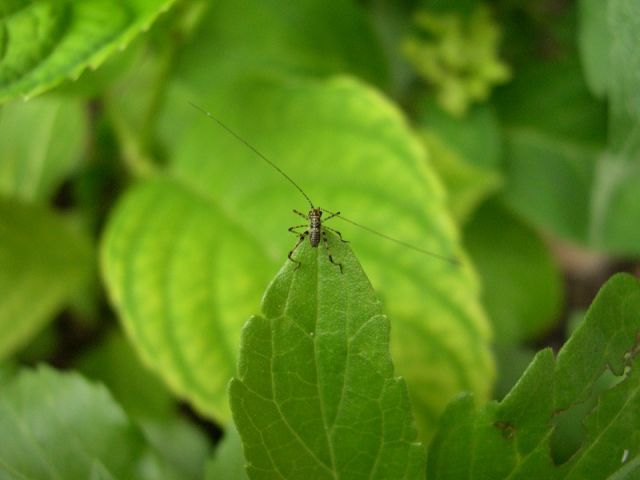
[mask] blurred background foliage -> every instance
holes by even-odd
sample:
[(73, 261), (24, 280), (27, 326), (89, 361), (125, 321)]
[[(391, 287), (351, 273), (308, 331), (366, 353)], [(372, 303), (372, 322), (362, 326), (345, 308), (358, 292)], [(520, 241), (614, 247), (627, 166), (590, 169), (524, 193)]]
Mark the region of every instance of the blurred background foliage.
[(513, 384), (540, 345), (560, 347), (601, 284), (616, 270), (636, 271), (640, 245), (640, 52), (640, 6), (632, 0), (414, 1), (362, 0), (119, 1), (47, 2), (13, 0), (0, 7), (0, 377), (4, 383), (20, 366), (42, 362), (77, 370), (104, 383), (180, 478), (196, 478), (229, 420), (226, 385), (233, 373), (242, 323), (258, 309), (261, 294), (293, 243), (285, 228), (298, 222), (289, 210), (306, 208), (303, 197), (252, 153), (192, 107), (190, 101), (211, 111), (290, 174), (316, 203), (425, 249), (464, 259), (460, 269), (406, 250), (343, 224), (334, 226), (350, 239), (392, 322), (392, 353), (397, 372), (406, 378), (422, 439), (431, 438), (438, 415), (453, 396), (469, 389), (481, 400), (501, 397)]

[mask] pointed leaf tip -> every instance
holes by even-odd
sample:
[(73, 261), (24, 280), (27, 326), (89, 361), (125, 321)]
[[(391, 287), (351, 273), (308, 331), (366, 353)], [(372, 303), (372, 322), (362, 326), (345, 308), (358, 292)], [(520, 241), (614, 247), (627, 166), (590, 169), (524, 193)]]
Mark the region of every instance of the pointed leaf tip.
[(389, 323), (362, 268), (347, 244), (330, 235), (329, 248), (334, 262), (342, 264), (343, 272), (331, 262), (323, 245), (313, 249), (307, 241), (293, 254), (299, 265), (288, 260), (267, 289), (263, 302), (264, 317), (253, 317), (243, 331), (238, 377), (231, 382), (230, 391), (232, 412), (244, 445), (248, 473), (251, 478), (266, 478), (276, 473), (286, 478), (422, 478), (424, 474), (423, 448), (417, 442), (405, 382), (394, 376), (389, 350)]

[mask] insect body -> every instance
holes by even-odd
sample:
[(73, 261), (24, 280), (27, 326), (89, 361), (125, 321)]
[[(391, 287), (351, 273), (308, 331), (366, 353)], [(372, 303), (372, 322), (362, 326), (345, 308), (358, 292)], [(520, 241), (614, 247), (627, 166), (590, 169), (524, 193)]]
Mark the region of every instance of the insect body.
[[(339, 212), (331, 212), (321, 208), (315, 207), (310, 198), (294, 180), (258, 150), (228, 127), (209, 112), (194, 104), (189, 104), (214, 121), (278, 172), (285, 178), (305, 197), (311, 208), (307, 215), (297, 210), (292, 210), (298, 215), (304, 218), (308, 223), (291, 227), (287, 229), (298, 236), (298, 241), (288, 255), (289, 260), (297, 264), (296, 268), (300, 268), (301, 262), (293, 258), (293, 255), (302, 242), (308, 237), (312, 247), (317, 248), (322, 240), (327, 252), (329, 261), (340, 268), (340, 273), (344, 272), (342, 264), (334, 260), (330, 251), (326, 231), (326, 229), (338, 235), (342, 242), (346, 242), (339, 231), (333, 229), (322, 224), (334, 217), (338, 217), (345, 221), (386, 239), (417, 251), (423, 254), (438, 258), (454, 265), (460, 264), (456, 259), (434, 253), (414, 246), (369, 228), (345, 217)], [(322, 220), (322, 213), (328, 213), (329, 216)], [(308, 227), (302, 233), (297, 230), (303, 227)]]
[(310, 242), (312, 247), (317, 247), (319, 243), (320, 239), (322, 224), (321, 217), (323, 212), (319, 209), (313, 209), (308, 213), (309, 225), (309, 236)]
[[(302, 264), (291, 256), (304, 240), (308, 236), (311, 247), (317, 248), (322, 238), (330, 262), (339, 267), (342, 274), (343, 268), (342, 264), (334, 261), (329, 247), (325, 229), (336, 233), (343, 242), (348, 243), (342, 237), (341, 232), (322, 225), (322, 218), (323, 210), (312, 206), (308, 214), (306, 215), (299, 211), (294, 209), (293, 212), (302, 217), (308, 220), (308, 229), (301, 233), (296, 230), (307, 226), (307, 224), (303, 224), (291, 227), (287, 230), (299, 236), (298, 242), (288, 254), (288, 258), (293, 262), (297, 264), (297, 268)], [(326, 221), (340, 214), (340, 211), (332, 214), (323, 221)]]

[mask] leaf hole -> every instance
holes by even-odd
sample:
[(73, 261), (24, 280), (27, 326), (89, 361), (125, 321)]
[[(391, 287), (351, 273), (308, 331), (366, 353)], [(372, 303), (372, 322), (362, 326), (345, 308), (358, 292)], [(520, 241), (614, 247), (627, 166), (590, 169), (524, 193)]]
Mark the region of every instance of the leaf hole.
[(567, 409), (556, 413), (553, 418), (554, 429), (551, 440), (551, 452), (553, 460), (556, 465), (561, 465), (567, 461), (580, 449), (584, 442), (586, 437), (584, 422), (586, 418), (596, 406), (600, 395), (614, 386), (625, 378), (625, 376), (617, 376), (606, 368), (594, 383), (591, 393), (587, 399), (574, 405)]
[(516, 428), (511, 423), (503, 421), (498, 421), (494, 423), (494, 426), (502, 431), (503, 437), (507, 440), (512, 440), (516, 433)]

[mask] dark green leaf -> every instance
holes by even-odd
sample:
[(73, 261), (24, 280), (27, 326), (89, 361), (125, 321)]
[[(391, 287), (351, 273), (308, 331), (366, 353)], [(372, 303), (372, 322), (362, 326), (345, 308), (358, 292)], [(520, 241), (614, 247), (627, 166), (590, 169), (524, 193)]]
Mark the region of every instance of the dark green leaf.
[[(140, 423), (140, 427), (149, 444), (154, 450), (155, 455), (153, 465), (157, 471), (149, 471), (147, 477), (151, 480), (202, 480), (205, 470), (206, 460), (211, 448), (210, 442), (202, 428), (186, 418), (175, 415), (171, 418), (155, 420), (145, 420)], [(221, 480), (228, 478), (232, 480), (234, 477), (221, 477)]]
[[(632, 359), (637, 350), (637, 334), (640, 329), (640, 280), (622, 273), (608, 281), (595, 299), (584, 322), (579, 326), (555, 359), (549, 349), (540, 351), (520, 380), (501, 403), (493, 402), (477, 410), (469, 398), (454, 401), (443, 417), (441, 429), (430, 448), (428, 471), (430, 479), (456, 478), (485, 479), (603, 479), (637, 470), (637, 460), (640, 454), (640, 358)], [(579, 450), (563, 464), (555, 465), (551, 459), (550, 442), (553, 431), (552, 421), (555, 415), (587, 400), (600, 376), (607, 367), (615, 375), (624, 376), (618, 384), (600, 394), (596, 407), (585, 416), (586, 435)]]
[(580, 0), (578, 3), (579, 7), (580, 19), (579, 44), (582, 62), (587, 82), (591, 91), (601, 98), (606, 95), (610, 80), (610, 60), (609, 56), (610, 42), (610, 37), (608, 29), (608, 10), (609, 0)]
[(43, 366), (36, 370), (23, 372), (8, 385), (3, 387), (0, 397), (0, 477), (10, 479), (69, 479), (108, 478), (141, 478), (140, 468), (145, 446), (143, 438), (103, 387), (93, 385), (75, 374), (62, 374)]
[(494, 328), (495, 341), (500, 344), (513, 344), (534, 338), (544, 332), (559, 313), (562, 303), (562, 289), (560, 273), (546, 246), (536, 232), (514, 216), (497, 202), (491, 201), (480, 208), (465, 229), (465, 243), (477, 267), (484, 286), (482, 297), (490, 319)]
[(167, 418), (175, 408), (175, 402), (163, 383), (141, 364), (130, 344), (121, 334), (109, 334), (103, 342), (95, 346), (77, 361), (76, 367), (79, 371), (89, 378), (99, 381), (107, 386), (114, 397), (130, 416), (138, 419), (145, 418)]
[(94, 269), (93, 249), (86, 237), (73, 229), (60, 218), (49, 210), (0, 197), (0, 332), (0, 358), (23, 346), (65, 305), (80, 286), (87, 282)]
[(300, 268), (288, 261), (268, 288), (263, 301), (264, 317), (252, 317), (243, 330), (238, 377), (230, 385), (231, 404), (235, 422), (242, 437), (250, 478), (369, 478), (386, 479), (423, 477), (423, 449), (417, 442), (405, 382), (394, 376), (389, 350), (389, 322), (385, 316), (369, 282), (349, 247), (332, 235), (329, 244), (335, 261), (342, 264), (344, 274), (331, 263), (324, 248), (312, 248), (306, 241), (297, 252), (296, 259), (301, 263)]
[(604, 68), (610, 67), (609, 73), (610, 79), (608, 93), (610, 108), (610, 145), (615, 152), (622, 155), (626, 161), (638, 166), (638, 155), (640, 151), (640, 103), (638, 99), (638, 92), (640, 88), (640, 78), (638, 74), (640, 67), (640, 54), (637, 47), (639, 39), (640, 25), (640, 4), (634, 0), (606, 0), (608, 7), (607, 16), (601, 18), (606, 19), (610, 37), (609, 52), (610, 63), (600, 66)]
[(535, 225), (548, 229), (561, 236), (576, 241), (588, 242), (591, 227), (590, 206), (596, 160), (598, 152), (559, 138), (555, 138), (541, 131), (525, 128), (512, 128), (507, 136), (505, 152), (507, 160), (505, 190), (502, 198), (506, 204)]
[(637, 188), (640, 178), (640, 110), (637, 93), (640, 88), (640, 80), (637, 73), (640, 68), (640, 55), (637, 48), (640, 28), (640, 4), (633, 0), (597, 1), (585, 0), (581, 4), (582, 23), (581, 39), (582, 55), (590, 85), (597, 93), (606, 97), (609, 102), (609, 151), (599, 159), (596, 181), (593, 186), (592, 223), (590, 230), (590, 240), (595, 246), (627, 254), (637, 254), (640, 241), (640, 205), (637, 201)]
[(234, 81), (236, 77), (245, 75), (249, 72), (272, 72), (292, 74), (321, 75), (348, 72), (354, 73), (378, 85), (385, 85), (388, 81), (384, 56), (364, 8), (353, 0), (299, 0), (295, 2), (284, 0), (244, 0), (239, 2), (221, 2), (215, 5), (201, 25), (199, 32), (182, 53), (177, 69), (180, 79), (205, 92)]
[(86, 376), (104, 383), (129, 416), (138, 424), (149, 444), (153, 446), (159, 454), (160, 478), (167, 480), (201, 479), (204, 466), (210, 445), (203, 431), (196, 425), (180, 415), (177, 403), (163, 383), (150, 371), (142, 366), (131, 346), (121, 334), (111, 334), (100, 344), (94, 347), (77, 362), (77, 366)]
[(510, 84), (496, 94), (496, 100), (500, 117), (509, 128), (530, 129), (547, 135), (558, 140), (584, 147), (602, 147), (606, 141), (606, 105), (594, 99), (589, 91), (582, 75), (581, 66), (577, 59), (572, 59), (531, 63), (521, 69)]
[[(577, 64), (574, 60), (557, 62), (526, 69), (516, 77), (516, 82), (499, 96), (503, 116), (511, 127), (507, 145), (507, 189), (505, 198), (510, 205), (537, 225), (593, 247), (621, 254), (637, 254), (640, 243), (640, 209), (636, 200), (637, 186), (640, 179), (640, 109), (636, 94), (640, 88), (637, 72), (640, 67), (640, 58), (637, 47), (640, 28), (640, 4), (634, 0), (581, 0), (580, 5), (580, 47), (587, 83), (593, 92), (609, 102), (609, 129), (606, 125), (605, 103), (596, 103), (588, 96)], [(608, 152), (602, 151), (608, 134)]]
[(209, 460), (206, 470), (205, 480), (218, 480), (222, 479), (237, 480), (244, 480), (248, 479), (245, 467), (246, 463), (244, 457), (240, 436), (233, 424), (230, 424), (225, 431), (224, 436), (221, 442), (218, 446), (212, 459)]
[(597, 174), (596, 161), (605, 142), (606, 130), (606, 107), (592, 98), (581, 75), (580, 65), (574, 59), (554, 62), (539, 63), (523, 67), (513, 82), (496, 96), (500, 113), (505, 124), (505, 202), (533, 224), (575, 241), (589, 243), (592, 235), (593, 197), (593, 181)]

